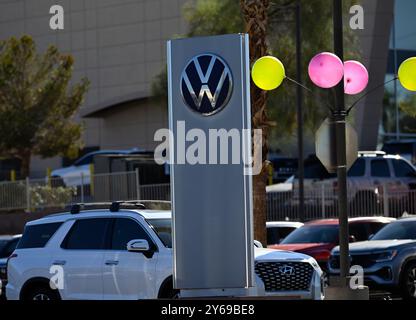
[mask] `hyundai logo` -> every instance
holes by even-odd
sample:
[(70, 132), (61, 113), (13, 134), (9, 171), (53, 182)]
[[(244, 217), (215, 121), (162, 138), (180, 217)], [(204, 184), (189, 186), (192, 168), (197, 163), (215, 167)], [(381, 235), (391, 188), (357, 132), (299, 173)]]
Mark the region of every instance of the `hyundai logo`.
[(229, 68), (223, 59), (213, 54), (201, 54), (191, 59), (183, 70), (181, 78), (181, 94), (186, 105), (194, 111), (206, 116), (212, 115), (222, 110), (228, 103), (232, 93), (232, 75)]
[(293, 275), (295, 272), (295, 268), (291, 266), (287, 265), (286, 265), (279, 267), (279, 272), (284, 275), (289, 276)]

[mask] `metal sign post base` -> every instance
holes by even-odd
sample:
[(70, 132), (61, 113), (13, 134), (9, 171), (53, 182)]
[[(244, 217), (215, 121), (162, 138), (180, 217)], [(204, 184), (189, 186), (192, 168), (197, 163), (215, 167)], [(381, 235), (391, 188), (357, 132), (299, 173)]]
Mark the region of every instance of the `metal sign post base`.
[[(345, 278), (331, 277), (330, 282), (331, 282), (330, 286), (326, 287), (324, 292), (325, 300), (369, 300), (369, 288), (366, 286), (360, 286), (355, 289), (350, 288), (346, 282), (344, 285)], [(347, 276), (347, 282), (349, 282), (349, 278)]]

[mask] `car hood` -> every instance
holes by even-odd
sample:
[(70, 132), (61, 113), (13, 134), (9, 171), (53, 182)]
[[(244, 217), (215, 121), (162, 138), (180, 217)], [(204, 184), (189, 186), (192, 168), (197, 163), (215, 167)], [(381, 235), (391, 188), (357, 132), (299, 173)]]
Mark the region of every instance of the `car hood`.
[(318, 249), (322, 249), (331, 250), (334, 245), (335, 244), (321, 243), (301, 243), (297, 244), (289, 244), (273, 245), (268, 247), (274, 249), (293, 251), (302, 252), (308, 252), (312, 250)]
[(254, 252), (256, 261), (260, 261), (279, 260), (284, 261), (289, 260), (287, 261), (294, 260), (299, 260), (299, 261), (312, 259), (311, 258), (311, 257), (304, 254), (288, 251), (271, 249), (261, 248), (255, 248)]
[[(388, 249), (393, 249), (399, 246), (403, 245), (412, 244), (416, 244), (416, 240), (370, 240), (372, 241), (367, 241), (352, 243), (350, 243), (349, 247), (351, 253), (358, 252), (365, 252), (378, 251)], [(339, 245), (333, 249), (333, 253), (339, 253)]]

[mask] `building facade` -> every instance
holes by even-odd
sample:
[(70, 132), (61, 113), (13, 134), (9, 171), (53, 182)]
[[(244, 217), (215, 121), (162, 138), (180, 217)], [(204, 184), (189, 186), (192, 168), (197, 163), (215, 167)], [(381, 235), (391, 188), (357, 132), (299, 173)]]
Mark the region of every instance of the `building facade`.
[[(167, 103), (151, 99), (152, 82), (166, 65), (166, 41), (170, 38), (186, 34), (187, 28), (183, 14), (183, 6), (194, 0), (0, 0), (0, 40), (27, 34), (33, 36), (40, 51), (44, 51), (51, 44), (56, 45), (61, 52), (71, 54), (75, 57), (74, 82), (86, 76), (92, 84), (76, 120), (85, 122), (84, 142), (89, 149), (114, 149), (138, 147), (152, 150), (156, 144), (153, 140), (154, 133), (157, 129), (167, 127)], [(363, 63), (367, 66), (370, 74), (370, 89), (385, 81), (389, 51), (389, 45), (395, 0), (362, 0), (365, 16), (364, 29), (355, 31), (359, 37)], [(384, 88), (365, 98), (357, 108), (354, 121), (359, 135), (361, 149), (374, 149), (377, 144), (383, 109)], [(47, 167), (56, 168), (62, 166), (62, 158), (42, 159), (35, 157), (32, 163), (33, 175), (43, 176)], [(64, 30), (51, 30), (49, 23), (52, 16), (49, 12), (52, 5), (61, 5), (64, 9)], [(307, 142), (307, 152), (314, 152), (312, 137)], [(396, 3), (404, 2), (413, 0), (396, 0)], [(349, 24), (345, 12), (345, 25)]]

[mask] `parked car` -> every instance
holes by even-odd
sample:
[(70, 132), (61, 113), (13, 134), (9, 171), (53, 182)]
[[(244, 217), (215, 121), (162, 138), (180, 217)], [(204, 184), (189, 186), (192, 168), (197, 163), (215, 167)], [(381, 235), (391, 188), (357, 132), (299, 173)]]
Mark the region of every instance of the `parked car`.
[[(290, 234), (278, 245), (274, 245), (268, 246), (269, 248), (299, 252), (309, 255), (315, 258), (323, 270), (327, 270), (327, 263), (331, 255), (331, 251), (339, 242), (339, 223), (338, 219), (325, 219), (312, 221), (297, 229)], [(375, 234), (379, 230), (396, 219), (392, 218), (380, 217), (363, 217), (361, 218), (349, 218), (350, 242), (361, 241), (368, 240), (370, 236)]]
[(405, 139), (403, 140), (393, 140), (385, 142), (383, 146), (382, 151), (386, 152), (388, 154), (399, 155), (406, 159), (415, 165), (416, 161), (416, 140), (414, 139)]
[(283, 182), (271, 185), (266, 186), (266, 191), (267, 193), (276, 192), (290, 192), (290, 194), (293, 190), (293, 188), (294, 176), (292, 176)]
[(280, 183), (285, 181), (296, 173), (298, 169), (298, 159), (294, 158), (283, 157), (275, 156), (271, 156), (269, 159), (273, 166), (273, 183)]
[(88, 153), (75, 161), (71, 166), (58, 169), (52, 171), (51, 176), (56, 184), (62, 184), (66, 186), (74, 187), (82, 185), (82, 184), (87, 185), (90, 183), (90, 166), (93, 162), (95, 156), (100, 155), (114, 155), (118, 154), (122, 155), (137, 154), (143, 152), (143, 150), (136, 148), (125, 150), (104, 150), (96, 151)]
[(267, 233), (267, 245), (271, 245), (278, 244), (292, 232), (303, 225), (304, 224), (299, 222), (285, 221), (271, 221), (266, 223)]
[[(9, 281), (6, 288), (6, 295), (9, 300), (96, 299), (143, 299), (170, 298), (179, 295), (173, 288), (172, 277), (173, 265), (171, 230), (171, 212), (132, 208), (131, 203), (126, 208), (119, 204), (112, 205), (112, 209), (79, 210), (76, 206), (68, 213), (51, 215), (27, 224), (22, 238), (8, 262), (8, 275)], [(322, 272), (315, 260), (308, 256), (297, 253), (260, 248), (254, 248), (256, 281), (256, 287), (251, 289), (250, 293), (258, 296), (295, 297), (302, 299), (323, 299)], [(62, 269), (61, 288), (52, 289), (50, 285), (51, 267)]]
[[(416, 218), (405, 218), (392, 223), (382, 229), (378, 232), (368, 241), (354, 243), (350, 244), (350, 253), (351, 265), (358, 265), (364, 268), (364, 280), (370, 289), (382, 289), (394, 293), (399, 293), (403, 298), (407, 299), (416, 300)], [(331, 275), (339, 274), (339, 247), (335, 247), (332, 252), (329, 264), (329, 269)]]
[(2, 297), (1, 291), (3, 291), (3, 295), (4, 293), (4, 287), (6, 286), (7, 282), (7, 261), (8, 257), (12, 254), (15, 249), (17, 244), (21, 237), (21, 235), (16, 235), (12, 236), (0, 236), (0, 283), (2, 283), (2, 285), (0, 285), (0, 297)]
[[(392, 202), (407, 199), (410, 190), (416, 190), (416, 169), (409, 161), (398, 155), (389, 155), (383, 152), (361, 151), (357, 159), (348, 172), (348, 197), (351, 209), (355, 211), (367, 209), (369, 214), (381, 203), (383, 192), (386, 188), (389, 193), (389, 200)], [(305, 176), (304, 185), (305, 203), (311, 205), (322, 205), (322, 190), (324, 190), (325, 198), (324, 196), (325, 205), (332, 206), (337, 202), (337, 194), (338, 190), (336, 174), (329, 174), (324, 167), (316, 157), (311, 157), (305, 161)], [(298, 201), (298, 187), (299, 183), (297, 177), (294, 180), (294, 202)]]

